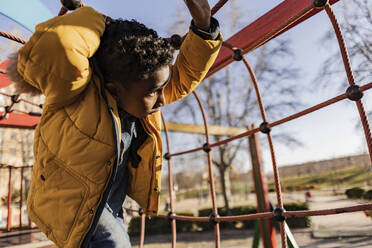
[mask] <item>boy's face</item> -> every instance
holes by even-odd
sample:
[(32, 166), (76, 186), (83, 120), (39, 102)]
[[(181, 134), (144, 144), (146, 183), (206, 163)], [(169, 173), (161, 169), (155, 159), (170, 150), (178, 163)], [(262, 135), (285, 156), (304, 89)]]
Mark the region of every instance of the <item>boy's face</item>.
[(159, 69), (152, 74), (148, 79), (130, 82), (125, 85), (118, 83), (108, 83), (107, 85), (110, 91), (111, 91), (118, 102), (118, 106), (130, 114), (138, 118), (142, 118), (146, 116), (155, 112), (159, 111), (161, 107), (165, 104), (164, 93), (164, 88), (168, 82), (170, 78), (170, 66), (164, 66)]

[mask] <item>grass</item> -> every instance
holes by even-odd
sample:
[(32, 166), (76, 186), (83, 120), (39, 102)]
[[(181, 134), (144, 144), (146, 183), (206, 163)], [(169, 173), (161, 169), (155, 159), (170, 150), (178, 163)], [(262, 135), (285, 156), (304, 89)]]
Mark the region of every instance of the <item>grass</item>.
[[(325, 172), (315, 175), (311, 175), (295, 177), (285, 178), (281, 179), (282, 185), (284, 189), (300, 190), (304, 190), (312, 188), (318, 188), (336, 185), (341, 184), (346, 187), (359, 186), (363, 186), (367, 179), (368, 174), (365, 168), (357, 167), (351, 167), (349, 168), (341, 169), (329, 172)], [(269, 184), (269, 188), (274, 188), (274, 182), (270, 180)], [(372, 181), (371, 174), (370, 177), (370, 181)]]
[[(297, 191), (315, 189), (319, 189), (325, 187), (340, 185), (340, 186), (347, 187), (364, 186), (367, 180), (368, 173), (366, 172), (366, 168), (356, 166), (348, 168), (333, 170), (333, 171), (310, 175), (294, 177), (281, 178), (282, 187), (284, 191)], [(241, 181), (231, 180), (231, 188), (234, 195), (245, 195), (254, 190), (253, 184), (249, 182), (248, 186), (246, 181)], [(197, 198), (201, 194), (205, 193), (208, 194), (209, 190), (209, 186), (204, 186), (202, 189), (192, 188), (177, 193), (177, 199), (179, 200)], [(271, 192), (274, 188), (274, 182), (273, 179), (267, 183)], [(220, 192), (219, 182), (217, 180), (216, 185), (217, 192)], [(372, 184), (372, 171), (369, 176)]]

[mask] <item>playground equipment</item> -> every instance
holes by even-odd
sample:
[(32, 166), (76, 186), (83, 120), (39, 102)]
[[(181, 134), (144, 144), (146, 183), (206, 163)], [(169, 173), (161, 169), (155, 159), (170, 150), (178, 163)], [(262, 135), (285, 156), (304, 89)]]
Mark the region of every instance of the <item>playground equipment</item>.
[[(19, 221), (18, 228), (21, 229), (23, 228), (23, 204), (25, 201), (23, 198), (25, 189), (24, 188), (24, 174), (25, 170), (31, 170), (33, 166), (20, 166), (22, 167), (8, 166), (0, 165), (0, 172), (7, 170), (8, 172), (8, 184), (7, 205), (7, 220), (6, 229), (8, 232), (11, 231), (12, 221), (12, 210), (11, 206), (12, 200), (12, 178), (14, 177), (14, 173), (18, 171), (20, 179), (19, 184), (19, 198), (20, 196), (19, 205), (19, 215), (18, 213)], [(32, 229), (33, 227), (33, 223), (28, 218), (28, 228)]]
[[(347, 99), (355, 102), (361, 119), (370, 156), (372, 162), (372, 142), (369, 124), (362, 102), (363, 92), (369, 90), (372, 86), (372, 82), (360, 86), (356, 85), (345, 44), (340, 27), (330, 6), (339, 0), (313, 0), (286, 0), (226, 41), (216, 61), (207, 76), (207, 78), (234, 61), (243, 61), (251, 77), (256, 93), (262, 121), (259, 127), (252, 127), (247, 131), (218, 142), (211, 144), (209, 138), (209, 129), (203, 105), (196, 92), (193, 93), (200, 107), (204, 122), (206, 143), (202, 146), (186, 151), (171, 153), (167, 126), (163, 115), (164, 130), (166, 135), (167, 153), (163, 156), (168, 160), (170, 212), (166, 215), (160, 215), (160, 217), (170, 219), (172, 226), (172, 247), (176, 247), (176, 220), (210, 222), (214, 224), (215, 240), (215, 247), (220, 248), (220, 232), (219, 223), (226, 221), (253, 220), (260, 220), (260, 229), (264, 247), (276, 247), (276, 243), (273, 237), (274, 229), (268, 224), (267, 220), (274, 219), (280, 223), (281, 242), (283, 247), (296, 247), (293, 243), (287, 241), (288, 228), (286, 227), (285, 220), (291, 218), (309, 216), (339, 214), (341, 213), (372, 210), (372, 204), (364, 204), (342, 208), (307, 211), (286, 211), (283, 207), (280, 178), (277, 165), (272, 137), (270, 133), (272, 128), (320, 109), (342, 100)], [(312, 16), (322, 10), (326, 11), (336, 34), (349, 85), (345, 93), (285, 118), (272, 122), (268, 121), (256, 77), (252, 68), (244, 55)], [(222, 217), (218, 215), (213, 173), (211, 148), (212, 148), (245, 137), (251, 137), (250, 147), (253, 161), (255, 174), (257, 191), (262, 191), (257, 195), (258, 201), (258, 214)], [(172, 168), (171, 161), (172, 157), (178, 156), (199, 151), (204, 151), (207, 157), (210, 188), (212, 203), (212, 214), (208, 217), (193, 217), (176, 215), (174, 207)], [(274, 174), (277, 203), (275, 208), (271, 212), (265, 197), (265, 184), (259, 166), (260, 156), (257, 150), (259, 146), (255, 142), (258, 132), (266, 134), (269, 144)], [(6, 107), (0, 118), (0, 127), (35, 128), (38, 117), (30, 113), (14, 114), (14, 107), (18, 101), (25, 101), (18, 96), (5, 95), (11, 98), (12, 104)], [(144, 245), (145, 215), (141, 210), (136, 210), (142, 217), (142, 221), (140, 241), (140, 248)], [(221, 1), (211, 10), (214, 15), (228, 0)], [(0, 35), (24, 43), (18, 38), (2, 32)], [(11, 83), (5, 80), (0, 80), (0, 87), (5, 87)], [(170, 42), (182, 42), (181, 38), (173, 37)], [(67, 9), (62, 7), (60, 14), (66, 13)]]

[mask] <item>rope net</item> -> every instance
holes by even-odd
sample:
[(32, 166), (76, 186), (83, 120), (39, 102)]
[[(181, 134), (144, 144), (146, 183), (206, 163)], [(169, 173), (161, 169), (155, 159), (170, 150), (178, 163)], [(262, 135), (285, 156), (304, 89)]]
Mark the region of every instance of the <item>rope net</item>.
[(2, 92), (0, 92), (0, 95), (10, 98), (11, 102), (11, 104), (10, 105), (0, 106), (0, 107), (4, 108), (4, 112), (0, 115), (0, 120), (6, 119), (10, 113), (15, 112), (25, 114), (31, 116), (41, 116), (41, 114), (40, 112), (28, 111), (28, 112), (18, 109), (15, 108), (16, 104), (23, 102), (30, 105), (35, 106), (41, 109), (43, 105), (35, 103), (26, 99), (22, 99), (20, 96), (20, 94), (15, 94), (13, 95)]
[[(372, 162), (372, 144), (370, 127), (368, 120), (362, 101), (363, 92), (372, 88), (372, 81), (366, 84), (361, 86), (356, 85), (350, 63), (350, 61), (341, 29), (328, 1), (315, 1), (316, 3), (323, 2), (322, 6), (310, 6), (297, 15), (274, 32), (268, 35), (263, 37), (252, 47), (245, 50), (250, 50), (263, 44), (276, 36), (288, 28), (315, 8), (324, 8), (333, 27), (337, 38), (349, 86), (344, 94), (342, 94), (304, 110), (276, 121), (268, 122), (264, 106), (256, 76), (248, 61), (243, 54), (243, 50), (225, 42), (222, 45), (232, 50), (232, 56), (235, 61), (243, 61), (251, 78), (255, 90), (262, 121), (259, 127), (252, 127), (247, 131), (212, 144), (209, 143), (209, 135), (207, 119), (203, 104), (195, 90), (193, 93), (199, 105), (203, 119), (205, 130), (205, 136), (206, 142), (203, 146), (188, 150), (179, 152), (171, 153), (171, 149), (167, 125), (166, 127), (164, 115), (162, 114), (167, 147), (167, 153), (163, 156), (168, 162), (168, 179), (170, 206), (170, 212), (166, 215), (159, 215), (159, 217), (171, 220), (172, 234), (172, 248), (176, 247), (176, 220), (182, 221), (201, 222), (210, 222), (214, 223), (215, 242), (215, 247), (220, 248), (220, 232), (219, 223), (236, 221), (249, 220), (274, 219), (280, 222), (281, 243), (283, 248), (287, 247), (285, 224), (285, 219), (290, 218), (312, 216), (329, 215), (361, 211), (372, 210), (372, 204), (364, 204), (348, 207), (318, 210), (294, 211), (285, 211), (283, 204), (279, 171), (277, 166), (273, 140), (270, 132), (272, 128), (303, 116), (345, 99), (348, 99), (355, 102), (360, 116), (368, 147), (370, 158)], [(213, 172), (211, 148), (229, 143), (229, 142), (256, 134), (259, 132), (266, 134), (268, 140), (273, 168), (277, 203), (275, 211), (235, 216), (226, 216), (220, 217), (217, 210), (216, 197)], [(196, 217), (184, 216), (175, 214), (173, 191), (172, 161), (172, 157), (180, 156), (186, 154), (192, 153), (204, 150), (207, 156), (209, 181), (212, 204), (212, 214), (208, 217)], [(31, 105), (42, 107), (41, 105), (20, 98), (19, 95), (10, 95), (0, 92), (3, 95), (12, 98), (12, 104), (5, 107), (5, 112), (0, 118), (0, 120), (13, 111), (17, 111), (12, 107), (17, 103), (23, 101)], [(144, 247), (145, 225), (145, 220), (146, 216), (141, 208), (137, 210), (126, 208), (127, 211), (136, 212), (141, 216), (141, 224), (140, 247)], [(0, 35), (24, 44), (26, 42), (19, 38), (0, 31)], [(211, 13), (215, 14), (228, 0), (220, 0), (212, 9)], [(66, 13), (67, 9), (63, 7), (59, 14), (62, 15)], [(82, 2), (81, 6), (85, 6)]]

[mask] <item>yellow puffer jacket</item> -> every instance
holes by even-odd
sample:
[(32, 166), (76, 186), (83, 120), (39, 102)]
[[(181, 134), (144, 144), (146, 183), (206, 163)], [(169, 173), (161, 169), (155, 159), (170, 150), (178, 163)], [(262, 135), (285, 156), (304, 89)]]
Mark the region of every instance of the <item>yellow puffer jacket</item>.
[[(107, 90), (103, 90), (107, 97), (108, 104), (101, 93), (101, 82), (93, 73), (88, 60), (97, 51), (105, 26), (103, 15), (88, 7), (83, 7), (70, 14), (52, 19), (38, 25), (32, 37), (18, 53), (18, 71), (28, 83), (41, 91), (46, 97), (43, 113), (35, 132), (34, 150), (35, 160), (32, 176), (32, 181), (27, 203), (29, 216), (48, 237), (60, 247), (85, 247), (102, 211), (116, 168), (117, 146), (121, 133), (115, 131), (115, 124), (117, 129), (121, 131), (116, 102)], [(149, 214), (157, 214), (161, 181), (162, 153), (160, 112), (158, 112), (141, 119), (141, 123), (148, 134), (148, 138), (137, 152), (142, 159), (137, 169), (128, 164), (130, 173), (128, 195), (136, 201)], [(165, 89), (166, 102), (171, 103), (189, 94), (204, 77), (214, 61), (222, 43), (221, 34), (218, 41), (205, 41), (190, 30), (181, 48), (172, 72), (171, 81)]]

